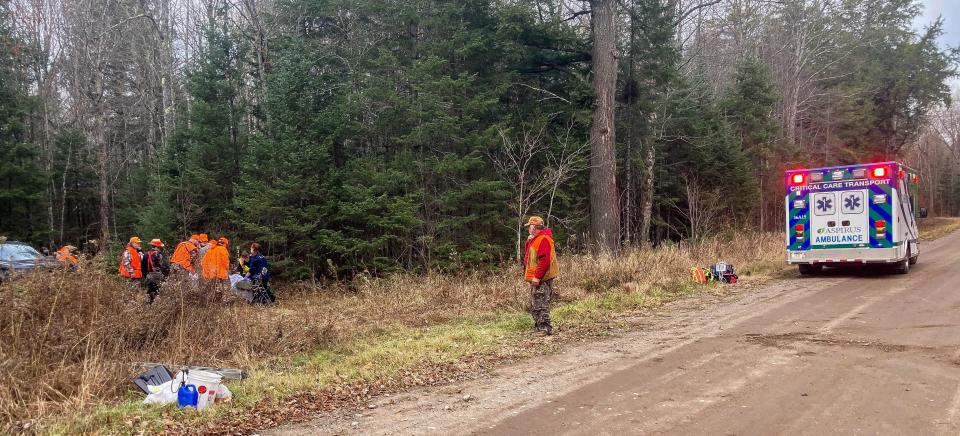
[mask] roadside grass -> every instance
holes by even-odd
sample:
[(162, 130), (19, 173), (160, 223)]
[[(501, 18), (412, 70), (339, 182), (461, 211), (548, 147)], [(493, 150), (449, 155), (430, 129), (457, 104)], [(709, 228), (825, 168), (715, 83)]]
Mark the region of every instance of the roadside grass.
[[(616, 256), (563, 255), (552, 317), (560, 335), (550, 341), (530, 336), (531, 322), (525, 311), (529, 295), (513, 270), (461, 276), (399, 276), (332, 285), (322, 289), (303, 284), (284, 287), (283, 303), (267, 310), (239, 304), (227, 305), (189, 287), (175, 286), (146, 314), (141, 299), (111, 278), (91, 272), (34, 277), (0, 288), (0, 354), (0, 409), (4, 431), (55, 434), (208, 433), (237, 429), (252, 430), (281, 422), (307, 419), (312, 411), (362, 405), (376, 396), (417, 386), (445, 383), (474, 374), (499, 363), (554, 351), (567, 339), (601, 335), (624, 314), (640, 313), (672, 301), (709, 292), (723, 292), (723, 287), (694, 285), (689, 279), (689, 268), (723, 259), (736, 265), (743, 284), (751, 285), (796, 274), (783, 263), (782, 234), (752, 234), (725, 241), (717, 239), (695, 244), (668, 245), (651, 250), (632, 250)], [(129, 365), (140, 360), (243, 367), (252, 374), (246, 381), (229, 383), (235, 399), (202, 412), (141, 404), (142, 395), (129, 390), (129, 380), (137, 371)], [(960, 219), (926, 219), (921, 225), (922, 238), (928, 241), (960, 229)], [(206, 334), (199, 335), (182, 320), (206, 317)]]
[[(412, 369), (440, 367), (445, 369), (467, 357), (480, 358), (487, 362), (518, 359), (554, 351), (559, 344), (539, 342), (530, 335), (529, 315), (522, 312), (502, 312), (435, 326), (416, 328), (399, 328), (386, 333), (372, 335), (335, 349), (322, 349), (292, 357), (269, 368), (265, 367), (243, 382), (230, 384), (235, 400), (200, 412), (168, 406), (142, 406), (140, 395), (134, 395), (119, 404), (100, 407), (91, 413), (61, 421), (45, 431), (58, 434), (122, 434), (134, 432), (159, 433), (177, 428), (177, 433), (214, 432), (218, 430), (217, 421), (227, 425), (264, 402), (278, 408), (285, 398), (299, 393), (358, 383), (382, 386), (387, 385), (405, 387), (434, 383), (405, 383), (397, 378), (410, 376)], [(636, 310), (655, 308), (674, 300), (699, 293), (708, 288), (678, 282), (672, 284), (672, 289), (651, 289), (646, 291), (614, 292), (588, 296), (574, 302), (563, 304), (552, 312), (555, 325), (562, 334), (595, 326), (608, 326), (616, 315)], [(418, 374), (414, 377), (437, 377), (441, 381), (457, 374)], [(349, 404), (367, 402), (368, 396), (362, 395)]]
[(200, 412), (179, 409), (174, 406), (144, 406), (140, 394), (117, 404), (103, 406), (84, 416), (74, 416), (45, 430), (58, 434), (124, 434), (132, 432), (159, 433), (174, 426), (188, 433), (193, 429), (213, 428), (210, 423), (237, 418), (262, 402), (277, 404), (290, 395), (364, 381), (381, 382), (404, 376), (412, 368), (454, 363), (467, 356), (493, 353), (499, 346), (525, 338), (524, 332), (528, 327), (525, 317), (515, 313), (505, 313), (486, 320), (466, 321), (422, 328), (401, 328), (385, 333), (372, 335), (335, 349), (322, 349), (289, 357), (270, 366), (261, 368), (245, 381), (230, 384), (235, 400)]
[[(739, 235), (734, 239), (675, 244), (648, 250), (630, 250), (615, 256), (563, 255), (552, 315), (560, 335), (550, 340), (532, 337), (528, 308), (529, 293), (515, 268), (456, 276), (398, 276), (318, 287), (305, 284), (283, 286), (280, 305), (266, 309), (236, 303), (225, 305), (207, 291), (172, 282), (155, 305), (146, 308), (142, 297), (112, 278), (94, 271), (33, 276), (0, 289), (0, 430), (58, 434), (201, 433), (241, 428), (253, 431), (262, 426), (308, 418), (303, 406), (323, 411), (341, 404), (362, 404), (374, 396), (418, 386), (445, 383), (480, 372), (500, 362), (555, 351), (564, 340), (603, 332), (623, 314), (651, 309), (671, 301), (708, 292), (722, 292), (720, 287), (693, 285), (688, 269), (724, 260), (736, 266), (742, 282), (750, 286), (790, 273), (783, 263), (783, 239), (780, 233)], [(251, 375), (246, 381), (229, 383), (234, 399), (201, 412), (141, 404), (142, 395), (131, 391), (130, 379), (139, 371), (130, 364), (145, 361), (245, 368)]]
[(930, 217), (919, 220), (920, 239), (923, 241), (931, 241), (947, 235), (960, 229), (960, 218), (946, 217)]

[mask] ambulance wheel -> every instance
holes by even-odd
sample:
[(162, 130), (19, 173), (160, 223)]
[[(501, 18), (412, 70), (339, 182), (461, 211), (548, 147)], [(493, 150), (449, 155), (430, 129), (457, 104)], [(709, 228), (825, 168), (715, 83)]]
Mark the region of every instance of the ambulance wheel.
[(907, 257), (903, 260), (898, 262), (895, 267), (895, 272), (898, 274), (908, 274), (910, 269), (910, 265), (912, 264), (911, 259), (909, 248), (908, 249)]
[(798, 264), (798, 268), (801, 275), (811, 275), (820, 273), (823, 269), (823, 265), (817, 264)]

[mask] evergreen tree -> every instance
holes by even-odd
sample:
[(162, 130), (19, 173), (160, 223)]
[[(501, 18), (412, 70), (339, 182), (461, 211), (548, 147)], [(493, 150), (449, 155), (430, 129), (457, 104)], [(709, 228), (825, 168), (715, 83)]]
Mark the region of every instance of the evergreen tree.
[(737, 67), (734, 84), (727, 96), (725, 104), (726, 114), (733, 125), (736, 133), (757, 169), (761, 169), (762, 163), (770, 159), (776, 150), (778, 134), (778, 125), (773, 115), (778, 98), (767, 68), (757, 57), (747, 57)]
[(246, 101), (241, 91), (245, 78), (243, 65), (246, 49), (227, 29), (227, 10), (222, 6), (205, 29), (205, 44), (194, 68), (187, 76), (191, 104), (186, 119), (178, 123), (179, 127), (167, 148), (162, 150), (160, 159), (153, 168), (144, 168), (135, 179), (147, 181), (146, 198), (129, 207), (137, 208), (147, 203), (139, 213), (139, 231), (175, 239), (193, 232), (221, 233), (235, 228), (233, 209), (241, 163), (246, 150), (248, 128), (244, 123)]
[[(709, 8), (668, 0), (593, 1), (594, 8), (571, 10), (565, 1), (417, 0), (279, 0), (264, 8), (213, 1), (183, 32), (173, 32), (168, 22), (178, 5), (121, 2), (99, 14), (88, 1), (52, 5), (39, 22), (11, 31), (8, 16), (0, 19), (0, 232), (19, 239), (82, 241), (115, 232), (174, 240), (196, 231), (231, 234), (237, 242), (260, 241), (279, 272), (294, 277), (463, 269), (491, 265), (513, 257), (519, 214), (541, 213), (556, 230), (559, 248), (583, 249), (591, 222), (590, 168), (577, 158), (563, 163), (574, 174), (541, 197), (522, 199), (519, 180), (536, 183), (557, 174), (559, 157), (590, 143), (592, 125), (605, 151), (616, 137), (616, 168), (619, 193), (603, 188), (604, 197), (622, 205), (619, 241), (640, 244), (695, 237), (743, 223), (780, 228), (783, 167), (900, 158), (926, 122), (931, 108), (949, 101), (945, 80), (955, 73), (957, 53), (936, 47), (943, 21), (918, 32), (912, 25), (920, 11), (918, 0), (827, 1), (787, 0), (762, 6), (737, 1), (728, 8)], [(517, 177), (498, 160), (512, 144), (534, 145), (537, 154)], [(594, 89), (593, 77), (617, 78), (615, 123), (608, 122), (610, 79)], [(597, 72), (596, 41), (612, 44), (598, 53), (620, 70)], [(134, 37), (131, 31), (152, 18), (156, 26)], [(110, 33), (83, 26), (101, 19)], [(595, 124), (592, 113), (599, 106), (605, 119)], [(170, 57), (190, 54), (182, 67)], [(735, 71), (719, 59), (736, 59)]]
[(694, 82), (680, 81), (677, 85), (677, 91), (671, 100), (669, 112), (671, 121), (667, 124), (664, 162), (658, 167), (668, 169), (658, 172), (663, 197), (661, 210), (665, 211), (662, 222), (666, 229), (687, 229), (682, 234), (670, 234), (670, 238), (683, 237), (700, 238), (710, 233), (729, 228), (739, 228), (759, 202), (758, 184), (749, 157), (733, 126), (724, 115), (722, 102), (717, 100), (706, 90), (702, 77), (694, 76)]
[[(518, 85), (517, 64), (537, 64), (538, 51), (514, 42), (519, 33), (535, 39), (523, 17), (531, 11), (511, 8), (503, 18), (484, 0), (451, 3), (432, 1), (412, 2), (355, 2), (344, 4), (315, 0), (304, 4), (320, 23), (335, 22), (349, 9), (350, 25), (359, 38), (345, 38), (343, 26), (318, 26), (277, 41), (265, 107), (268, 121), (263, 136), (254, 138), (245, 157), (238, 197), (235, 202), (245, 234), (258, 235), (286, 269), (301, 277), (312, 273), (345, 274), (361, 271), (384, 273), (398, 268), (443, 269), (490, 263), (506, 257), (510, 244), (508, 199), (510, 187), (496, 177), (486, 154), (499, 143), (494, 126), (514, 123), (513, 115), (549, 110), (549, 106), (534, 104)], [(515, 20), (510, 27), (501, 28), (501, 19)], [(540, 85), (561, 90), (562, 83)]]
[(761, 229), (768, 229), (780, 214), (778, 207), (779, 202), (774, 200), (780, 197), (782, 185), (781, 168), (775, 168), (770, 165), (783, 155), (784, 150), (779, 147), (779, 126), (773, 115), (778, 98), (767, 68), (758, 58), (747, 57), (738, 65), (733, 86), (726, 96), (724, 108), (735, 133), (752, 163), (754, 177), (760, 184), (760, 200), (757, 218)]
[(44, 180), (45, 176), (37, 164), (38, 152), (35, 145), (29, 142), (26, 123), (32, 102), (26, 92), (27, 85), (22, 63), (22, 56), (25, 46), (12, 36), (6, 8), (0, 7), (0, 236), (38, 243), (44, 242), (47, 236), (43, 218)]
[(619, 136), (625, 158), (624, 173), (621, 178), (626, 187), (624, 219), (628, 239), (634, 239), (642, 245), (649, 243), (655, 219), (653, 208), (659, 194), (656, 184), (659, 164), (663, 162), (662, 155), (664, 146), (663, 123), (668, 119), (672, 100), (676, 94), (679, 78), (680, 49), (675, 40), (676, 7), (672, 2), (659, 0), (635, 0), (631, 3), (628, 54), (621, 67), (625, 69), (625, 81), (621, 94), (623, 122), (617, 124), (622, 131)]

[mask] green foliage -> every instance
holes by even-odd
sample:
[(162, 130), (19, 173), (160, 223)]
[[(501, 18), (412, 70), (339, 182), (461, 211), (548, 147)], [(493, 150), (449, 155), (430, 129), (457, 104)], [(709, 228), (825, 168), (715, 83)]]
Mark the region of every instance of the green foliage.
[(0, 234), (14, 240), (23, 240), (41, 244), (48, 236), (43, 224), (44, 188), (44, 175), (37, 163), (38, 151), (35, 144), (28, 142), (27, 121), (33, 102), (26, 92), (27, 85), (21, 57), (23, 46), (20, 41), (14, 38), (9, 28), (9, 18), (5, 8), (0, 8)]
[[(669, 127), (669, 150), (665, 158), (667, 171), (680, 175), (677, 197), (684, 197), (680, 189), (693, 184), (702, 191), (703, 201), (711, 202), (700, 207), (713, 207), (719, 212), (717, 218), (726, 217), (722, 225), (737, 225), (758, 202), (758, 192), (757, 179), (753, 174), (754, 167), (749, 158), (746, 141), (737, 134), (737, 126), (724, 114), (722, 103), (713, 99), (700, 79), (691, 85), (682, 84), (672, 104), (672, 122)], [(766, 119), (757, 116), (756, 121), (761, 124), (769, 122), (769, 114)], [(680, 206), (684, 210), (689, 209), (690, 204)]]
[[(707, 91), (700, 76), (692, 73), (687, 79), (680, 71), (681, 55), (676, 39), (676, 12), (670, 3), (657, 0), (636, 0), (631, 11), (629, 57), (620, 61), (626, 77), (621, 96), (622, 106), (621, 138), (628, 165), (641, 166), (643, 174), (653, 170), (655, 181), (653, 231), (656, 240), (691, 237), (708, 226), (715, 228), (734, 225), (757, 201), (757, 189), (752, 165), (744, 149), (749, 144), (772, 141), (775, 133), (771, 106), (776, 102), (770, 81), (758, 62), (751, 64), (752, 69), (737, 76), (737, 107), (733, 108), (742, 118), (725, 118), (721, 103)], [(646, 147), (654, 147), (656, 157), (653, 168), (647, 168), (640, 157)], [(710, 215), (710, 222), (691, 227), (698, 214)], [(760, 130), (750, 136), (737, 134)], [(748, 119), (742, 127), (736, 124), (742, 119)], [(718, 201), (714, 199), (735, 199), (735, 201)]]
[[(261, 241), (287, 274), (301, 277), (319, 274), (385, 273), (401, 268), (446, 270), (492, 263), (507, 257), (511, 239), (507, 207), (511, 187), (496, 176), (486, 153), (499, 142), (493, 127), (550, 107), (532, 102), (519, 71), (561, 61), (558, 56), (544, 58), (542, 49), (532, 49), (509, 38), (564, 38), (554, 29), (532, 28), (528, 9), (511, 8), (500, 16), (487, 1), (459, 2), (350, 2), (306, 1), (294, 6), (305, 8), (316, 24), (299, 33), (278, 38), (263, 111), (269, 121), (245, 152), (235, 204), (242, 232)], [(553, 87), (559, 95), (568, 95), (559, 83)], [(530, 71), (535, 77), (561, 74)], [(344, 10), (355, 18), (344, 24)]]
[(832, 97), (826, 108), (836, 127), (834, 134), (843, 147), (831, 156), (833, 164), (859, 161), (867, 157), (874, 160), (903, 158), (907, 147), (916, 141), (932, 109), (950, 102), (950, 91), (947, 80), (956, 75), (958, 56), (956, 49), (944, 50), (937, 46), (937, 40), (944, 32), (942, 18), (917, 33), (912, 25), (921, 12), (920, 3), (914, 0), (872, 0), (868, 2), (845, 2), (842, 15), (828, 18), (837, 22), (831, 35), (835, 41), (845, 41), (852, 49), (842, 54), (843, 60), (826, 59), (815, 66), (831, 77), (822, 84)]
[[(270, 11), (266, 59), (261, 63), (257, 49), (224, 10), (213, 10), (200, 51), (187, 70), (188, 105), (179, 108), (178, 130), (156, 158), (125, 172), (114, 198), (119, 229), (176, 239), (195, 231), (233, 234), (237, 242), (260, 241), (278, 273), (295, 279), (399, 271), (455, 271), (503, 262), (513, 254), (518, 184), (491, 160), (504, 148), (500, 131), (515, 139), (542, 127), (546, 151), (526, 168), (535, 178), (555, 170), (553, 159), (575, 144), (587, 144), (592, 102), (589, 29), (558, 1), (520, 2), (413, 0), (282, 0)], [(678, 34), (675, 1), (633, 0), (623, 3), (617, 118), (619, 186), (631, 195), (623, 211), (637, 211), (645, 175), (654, 175), (652, 231), (655, 241), (692, 237), (751, 222), (746, 212), (775, 205), (769, 193), (780, 190), (778, 164), (815, 160), (782, 131), (784, 100), (778, 95), (785, 73), (773, 60), (738, 53), (736, 72), (721, 72), (728, 84), (707, 83), (707, 72), (687, 67)], [(891, 152), (915, 134), (929, 108), (946, 100), (944, 80), (952, 74), (955, 58), (933, 45), (943, 26), (936, 24), (919, 36), (909, 28), (917, 8), (913, 0), (875, 0), (831, 4), (843, 14), (830, 15), (804, 2), (785, 2), (764, 18), (745, 10), (732, 11), (732, 20), (800, 21), (812, 33), (833, 35), (828, 47), (854, 48), (811, 59), (803, 68), (823, 72), (812, 85), (822, 88), (821, 112), (809, 108), (800, 123), (826, 124), (830, 141), (843, 143), (843, 158), (858, 159), (876, 152)], [(587, 171), (580, 171), (539, 202), (525, 206), (556, 224), (560, 248), (577, 248), (589, 216)], [(647, 150), (657, 157), (652, 168), (644, 164)], [(77, 187), (77, 195), (90, 195), (87, 188)]]
[(191, 105), (168, 146), (162, 150), (155, 167), (141, 173), (137, 179), (147, 183), (145, 193), (136, 197), (139, 201), (129, 207), (138, 209), (138, 230), (144, 234), (162, 236), (174, 241), (194, 232), (220, 234), (236, 228), (231, 223), (236, 184), (240, 176), (240, 166), (247, 146), (248, 126), (244, 124), (246, 101), (241, 91), (245, 79), (243, 65), (246, 48), (226, 27), (226, 10), (218, 10), (212, 22), (204, 29), (206, 44), (194, 69), (188, 73), (187, 87), (191, 97)]
[(733, 125), (735, 132), (744, 148), (756, 162), (770, 158), (779, 136), (779, 128), (776, 120), (772, 117), (778, 98), (767, 67), (756, 57), (747, 57), (737, 67), (734, 85), (726, 97), (724, 108), (728, 118)]

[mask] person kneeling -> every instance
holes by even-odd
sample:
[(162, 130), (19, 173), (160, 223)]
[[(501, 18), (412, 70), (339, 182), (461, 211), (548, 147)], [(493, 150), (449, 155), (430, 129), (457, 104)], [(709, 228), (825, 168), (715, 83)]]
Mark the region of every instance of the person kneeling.
[[(252, 243), (250, 247), (250, 255), (246, 277), (254, 282), (255, 287), (254, 296), (254, 303), (267, 304), (276, 302), (276, 297), (269, 285), (270, 274), (267, 260), (261, 253), (261, 246), (257, 243)], [(262, 288), (262, 295), (258, 295), (257, 287)]]

